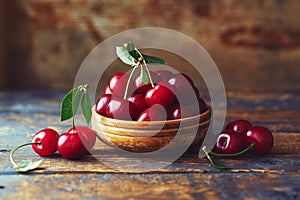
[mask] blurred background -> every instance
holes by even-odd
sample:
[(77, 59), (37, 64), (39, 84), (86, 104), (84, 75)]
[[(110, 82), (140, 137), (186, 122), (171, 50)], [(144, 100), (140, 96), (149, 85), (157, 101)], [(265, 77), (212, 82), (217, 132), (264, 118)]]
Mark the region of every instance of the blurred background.
[[(77, 70), (85, 57), (92, 49), (102, 41), (115, 34), (129, 29), (152, 26), (168, 28), (184, 33), (199, 42), (211, 56), (219, 68), (227, 90), (238, 91), (258, 91), (262, 88), (270, 90), (300, 90), (300, 84), (300, 2), (295, 0), (221, 0), (217, 1), (209, 0), (187, 0), (183, 1), (165, 0), (142, 0), (138, 1), (122, 0), (17, 0), (0, 0), (0, 90), (53, 89), (63, 90), (70, 89), (73, 85)], [(168, 64), (184, 72), (191, 70), (185, 67), (184, 61), (168, 58), (168, 53), (164, 59), (168, 60)], [(117, 71), (119, 68), (114, 68), (108, 72), (108, 76)]]

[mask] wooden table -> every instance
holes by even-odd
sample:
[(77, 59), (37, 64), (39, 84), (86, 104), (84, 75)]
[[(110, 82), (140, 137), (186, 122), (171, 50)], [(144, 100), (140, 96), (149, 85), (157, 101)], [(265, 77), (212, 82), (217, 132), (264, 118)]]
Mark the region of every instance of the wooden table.
[[(64, 94), (63, 92), (0, 92), (0, 199), (129, 199), (263, 199), (300, 199), (300, 111), (300, 91), (269, 91), (258, 93), (251, 92), (243, 93), (231, 91), (227, 91), (228, 98), (227, 121), (239, 118), (245, 118), (257, 125), (262, 125), (271, 129), (275, 138), (275, 145), (271, 154), (260, 157), (246, 155), (234, 158), (222, 158), (216, 160), (232, 167), (232, 170), (222, 170), (212, 167), (206, 158), (200, 159), (191, 155), (182, 158), (165, 168), (151, 173), (120, 173), (103, 165), (93, 156), (87, 156), (84, 160), (72, 161), (61, 158), (58, 154), (50, 158), (44, 158), (42, 169), (25, 174), (16, 173), (9, 159), (9, 152), (18, 145), (30, 141), (33, 134), (44, 127), (51, 127), (57, 129), (60, 133), (70, 128), (70, 122), (59, 123), (59, 110), (60, 102)], [(40, 158), (29, 147), (25, 147), (16, 153), (15, 160), (29, 159), (36, 160)], [(109, 149), (104, 149), (98, 153), (105, 158)], [(115, 159), (116, 163), (123, 159), (113, 157), (106, 159)]]

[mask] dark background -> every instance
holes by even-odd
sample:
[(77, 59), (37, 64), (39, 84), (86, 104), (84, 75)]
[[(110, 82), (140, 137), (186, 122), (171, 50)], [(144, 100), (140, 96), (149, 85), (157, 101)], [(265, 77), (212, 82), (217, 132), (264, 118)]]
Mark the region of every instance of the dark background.
[[(256, 0), (239, 1), (235, 0), (222, 0), (218, 1), (202, 0), (172, 1), (174, 0), (158, 1), (154, 0), (136, 1), (125, 0), (121, 1), (113, 0), (108, 1), (102, 0), (59, 0), (55, 1), (49, 0), (12, 0), (0, 2), (0, 90), (23, 89), (51, 89), (67, 90), (73, 86), (76, 73), (85, 56), (100, 42), (117, 33), (133, 28), (153, 26), (169, 28), (184, 33), (199, 42), (208, 52), (218, 66), (228, 91), (259, 91), (262, 85), (264, 89), (274, 90), (300, 90), (299, 68), (300, 58), (300, 2), (295, 0), (272, 0), (268, 1)], [(173, 65), (182, 71), (189, 71), (183, 63), (175, 60), (168, 65)], [(118, 66), (108, 71), (107, 77), (116, 71), (118, 71)], [(170, 60), (166, 54), (164, 59)]]

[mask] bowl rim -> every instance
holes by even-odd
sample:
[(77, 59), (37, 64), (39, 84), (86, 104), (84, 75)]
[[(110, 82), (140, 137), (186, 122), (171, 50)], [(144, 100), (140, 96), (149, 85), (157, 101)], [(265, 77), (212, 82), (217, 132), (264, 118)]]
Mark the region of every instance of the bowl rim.
[[(95, 120), (105, 121), (111, 123), (123, 124), (142, 125), (140, 124), (149, 125), (154, 125), (165, 124), (165, 125), (177, 123), (181, 123), (187, 121), (195, 120), (200, 119), (201, 122), (201, 118), (206, 119), (208, 115), (209, 117), (211, 114), (211, 107), (209, 103), (206, 103), (206, 107), (207, 109), (202, 113), (198, 115), (193, 116), (180, 119), (169, 120), (157, 121), (135, 121), (110, 118), (99, 114), (95, 111), (95, 104), (92, 108), (92, 116), (96, 116), (95, 117)], [(93, 121), (93, 117), (92, 118)]]

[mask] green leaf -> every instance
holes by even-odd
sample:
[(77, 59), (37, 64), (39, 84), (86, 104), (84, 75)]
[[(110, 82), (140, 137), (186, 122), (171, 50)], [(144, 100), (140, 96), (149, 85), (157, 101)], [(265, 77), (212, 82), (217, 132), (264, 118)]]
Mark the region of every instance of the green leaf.
[(81, 90), (81, 87), (79, 86), (69, 91), (64, 97), (61, 104), (61, 121), (64, 121), (69, 119), (73, 117), (76, 113), (78, 109), (83, 93)]
[(130, 65), (134, 65), (135, 63), (135, 59), (131, 56), (127, 50), (127, 48), (123, 47), (118, 47), (117, 45), (116, 50), (117, 55), (121, 60), (121, 61), (125, 63), (126, 64)]
[(149, 64), (166, 64), (166, 63), (163, 59), (156, 57), (143, 54), (142, 53), (143, 58), (144, 58), (146, 63)]
[(86, 120), (87, 124), (89, 124), (91, 119), (92, 113), (92, 107), (90, 98), (88, 93), (86, 91), (83, 95), (83, 97), (81, 101), (81, 109), (84, 116)]
[(126, 48), (127, 46), (127, 50), (132, 57), (136, 59), (134, 60), (138, 60), (140, 56), (139, 55), (135, 48), (134, 44), (132, 42), (128, 42)]
[(30, 160), (24, 160), (20, 162), (16, 167), (16, 171), (23, 172), (25, 172), (36, 169), (37, 168), (41, 165), (42, 161), (43, 160), (35, 161), (37, 162), (33, 162)]
[(146, 86), (149, 82), (148, 77), (146, 72), (142, 66), (141, 67), (141, 73), (142, 81)]
[(134, 44), (130, 41), (129, 43), (128, 41), (126, 48), (127, 46), (127, 51), (130, 52), (135, 50), (135, 48)]

